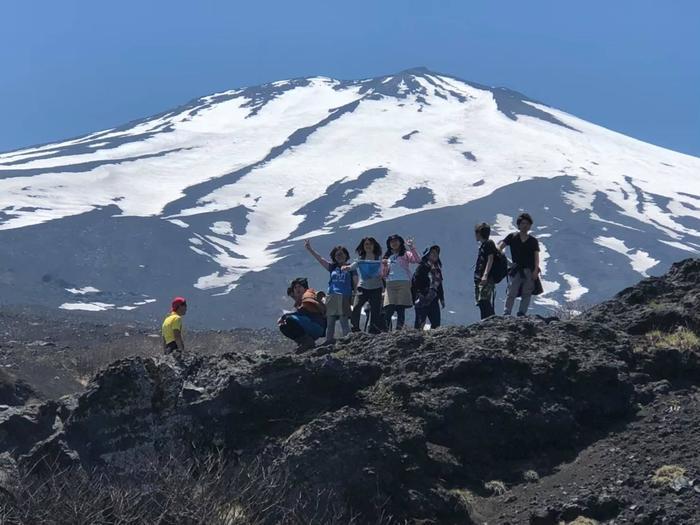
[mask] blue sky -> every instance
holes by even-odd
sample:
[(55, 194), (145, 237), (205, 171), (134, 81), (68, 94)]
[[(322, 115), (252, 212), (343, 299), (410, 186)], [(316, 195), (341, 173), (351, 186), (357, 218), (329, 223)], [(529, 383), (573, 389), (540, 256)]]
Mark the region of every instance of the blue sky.
[(103, 2), (83, 0), (13, 0), (0, 3), (0, 151), (56, 140), (110, 127), (165, 110), (212, 92), (279, 79), (320, 74), (341, 78), (363, 78), (421, 66), (476, 82), (507, 87), (586, 119), (652, 143), (700, 157), (700, 1), (616, 0), (578, 2), (550, 1), (384, 0), (347, 2), (271, 0), (261, 2), (158, 0)]

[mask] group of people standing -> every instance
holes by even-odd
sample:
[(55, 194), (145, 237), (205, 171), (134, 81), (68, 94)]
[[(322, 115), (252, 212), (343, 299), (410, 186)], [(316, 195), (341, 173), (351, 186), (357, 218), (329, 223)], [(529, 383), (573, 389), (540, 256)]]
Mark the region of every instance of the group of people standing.
[[(375, 237), (366, 237), (361, 240), (355, 250), (358, 258), (351, 263), (348, 250), (343, 245), (332, 248), (328, 260), (316, 252), (309, 241), (305, 241), (305, 248), (329, 274), (328, 292), (317, 292), (309, 286), (307, 278), (298, 278), (292, 281), (287, 291), (288, 296), (294, 300), (295, 311), (283, 315), (278, 322), (281, 332), (304, 347), (313, 345), (316, 339), (325, 335), (327, 343), (334, 342), (337, 322), (344, 337), (351, 331), (361, 331), (360, 323), (362, 312), (366, 313), (365, 329), (372, 334), (393, 329), (400, 330), (405, 326), (407, 308), (416, 308), (414, 328), (422, 329), (428, 320), (432, 327), (439, 327), (441, 320), (441, 309), (445, 304), (442, 280), (442, 264), (440, 258), (440, 247), (436, 245), (429, 247), (421, 256), (417, 251), (411, 238), (405, 240), (399, 235), (392, 235), (387, 239), (385, 253)], [(411, 266), (417, 265), (417, 269), (413, 272)]]
[[(367, 316), (366, 329), (371, 333), (404, 328), (407, 309), (413, 308), (415, 312), (414, 328), (420, 330), (429, 322), (432, 329), (441, 325), (441, 311), (445, 306), (443, 279), (443, 268), (440, 256), (440, 245), (430, 245), (419, 255), (411, 237), (405, 240), (399, 235), (391, 235), (386, 241), (386, 250), (372, 237), (363, 238), (355, 249), (358, 258), (351, 263), (349, 251), (343, 246), (334, 246), (327, 260), (314, 250), (309, 240), (305, 241), (305, 248), (329, 274), (327, 293), (314, 290), (305, 278), (293, 279), (286, 294), (293, 299), (295, 310), (282, 316), (278, 323), (281, 332), (303, 348), (311, 347), (324, 335), (328, 344), (335, 340), (336, 323), (340, 324), (342, 335), (346, 336), (351, 331), (360, 331), (361, 312), (365, 311)], [(509, 275), (509, 283), (504, 315), (511, 315), (516, 298), (521, 298), (517, 316), (526, 315), (532, 295), (541, 294), (539, 243), (529, 232), (533, 224), (532, 216), (523, 212), (516, 220), (518, 231), (508, 235), (496, 245), (490, 238), (491, 228), (487, 223), (476, 224), (475, 236), (479, 246), (474, 275), (475, 302), (480, 310), (481, 319), (495, 315), (495, 285)], [(509, 264), (503, 253), (506, 247), (510, 248), (513, 264)]]
[[(310, 287), (307, 278), (293, 279), (286, 292), (294, 302), (294, 310), (283, 315), (277, 322), (281, 333), (293, 340), (302, 348), (312, 347), (321, 336), (329, 343), (335, 340), (336, 324), (340, 324), (343, 337), (351, 331), (360, 331), (361, 312), (366, 311), (365, 329), (371, 333), (404, 329), (407, 308), (415, 311), (414, 329), (422, 330), (428, 321), (432, 329), (441, 325), (441, 309), (445, 308), (445, 299), (440, 245), (430, 245), (419, 255), (411, 238), (405, 240), (399, 235), (391, 235), (386, 241), (386, 250), (372, 237), (363, 238), (355, 249), (357, 258), (351, 263), (349, 251), (343, 246), (333, 247), (327, 260), (316, 252), (309, 241), (305, 241), (305, 248), (329, 274), (328, 292), (318, 292)], [(504, 315), (510, 315), (517, 297), (521, 298), (517, 316), (526, 316), (532, 295), (541, 293), (539, 242), (530, 232), (534, 221), (528, 213), (521, 213), (516, 220), (518, 231), (509, 234), (497, 244), (490, 239), (491, 227), (486, 222), (475, 225), (475, 237), (479, 245), (474, 273), (475, 304), (479, 307), (481, 320), (495, 315), (495, 286), (508, 276), (509, 282)], [(172, 310), (161, 325), (165, 353), (184, 351), (182, 317), (187, 313), (187, 302), (182, 296), (172, 300)], [(512, 263), (508, 262), (503, 252), (506, 247), (510, 248)]]

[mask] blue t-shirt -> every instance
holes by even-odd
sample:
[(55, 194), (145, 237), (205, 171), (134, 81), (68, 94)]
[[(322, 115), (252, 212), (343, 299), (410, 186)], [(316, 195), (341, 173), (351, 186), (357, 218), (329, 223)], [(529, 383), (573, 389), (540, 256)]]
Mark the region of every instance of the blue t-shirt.
[(340, 267), (336, 265), (333, 265), (330, 270), (330, 275), (328, 291), (329, 294), (337, 294), (347, 296), (352, 296), (352, 273), (349, 271), (342, 271)]
[(382, 264), (380, 260), (357, 260), (350, 265), (350, 271), (357, 271), (359, 275), (359, 280), (358, 287), (365, 289), (375, 289), (382, 288), (383, 284), (381, 274)]

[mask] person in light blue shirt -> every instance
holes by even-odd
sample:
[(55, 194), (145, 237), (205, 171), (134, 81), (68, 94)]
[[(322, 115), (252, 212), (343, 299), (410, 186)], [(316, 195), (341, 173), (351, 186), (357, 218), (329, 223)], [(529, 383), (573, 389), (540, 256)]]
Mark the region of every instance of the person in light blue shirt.
[(369, 333), (378, 333), (382, 331), (383, 321), (382, 323), (381, 307), (383, 287), (381, 258), (382, 248), (374, 237), (366, 237), (361, 240), (356, 249), (358, 259), (351, 264), (342, 268), (348, 271), (358, 271), (359, 280), (351, 317), (352, 331), (360, 331), (359, 323), (362, 309), (367, 302), (370, 306), (370, 314)]

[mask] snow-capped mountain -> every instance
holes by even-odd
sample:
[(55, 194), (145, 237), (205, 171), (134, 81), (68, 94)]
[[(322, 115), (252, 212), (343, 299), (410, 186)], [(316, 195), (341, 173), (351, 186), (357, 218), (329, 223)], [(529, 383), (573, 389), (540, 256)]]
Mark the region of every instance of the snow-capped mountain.
[(283, 81), (206, 96), (170, 112), (72, 140), (0, 154), (0, 300), (5, 303), (40, 304), (54, 308), (120, 311), (125, 315), (159, 317), (174, 294), (190, 297), (190, 315), (197, 323), (220, 327), (270, 325), (287, 303), (284, 284), (295, 276), (308, 275), (317, 288), (324, 288), (328, 276), (303, 250), (302, 240), (308, 237), (322, 254), (338, 243), (353, 249), (361, 237), (372, 234), (382, 242), (392, 232), (415, 237), (420, 248), (436, 242), (443, 247), (449, 322), (460, 323), (476, 318), (472, 297), (472, 266), (476, 248), (472, 225), (482, 220), (495, 224), (495, 238), (514, 230), (513, 217), (523, 209), (535, 216), (535, 235), (541, 240), (546, 293), (536, 300), (541, 308), (571, 301), (596, 302), (649, 273), (661, 273), (674, 261), (700, 252), (700, 159), (641, 142), (582, 120), (504, 88), (491, 88), (420, 68), (373, 79), (346, 81), (318, 77)]

